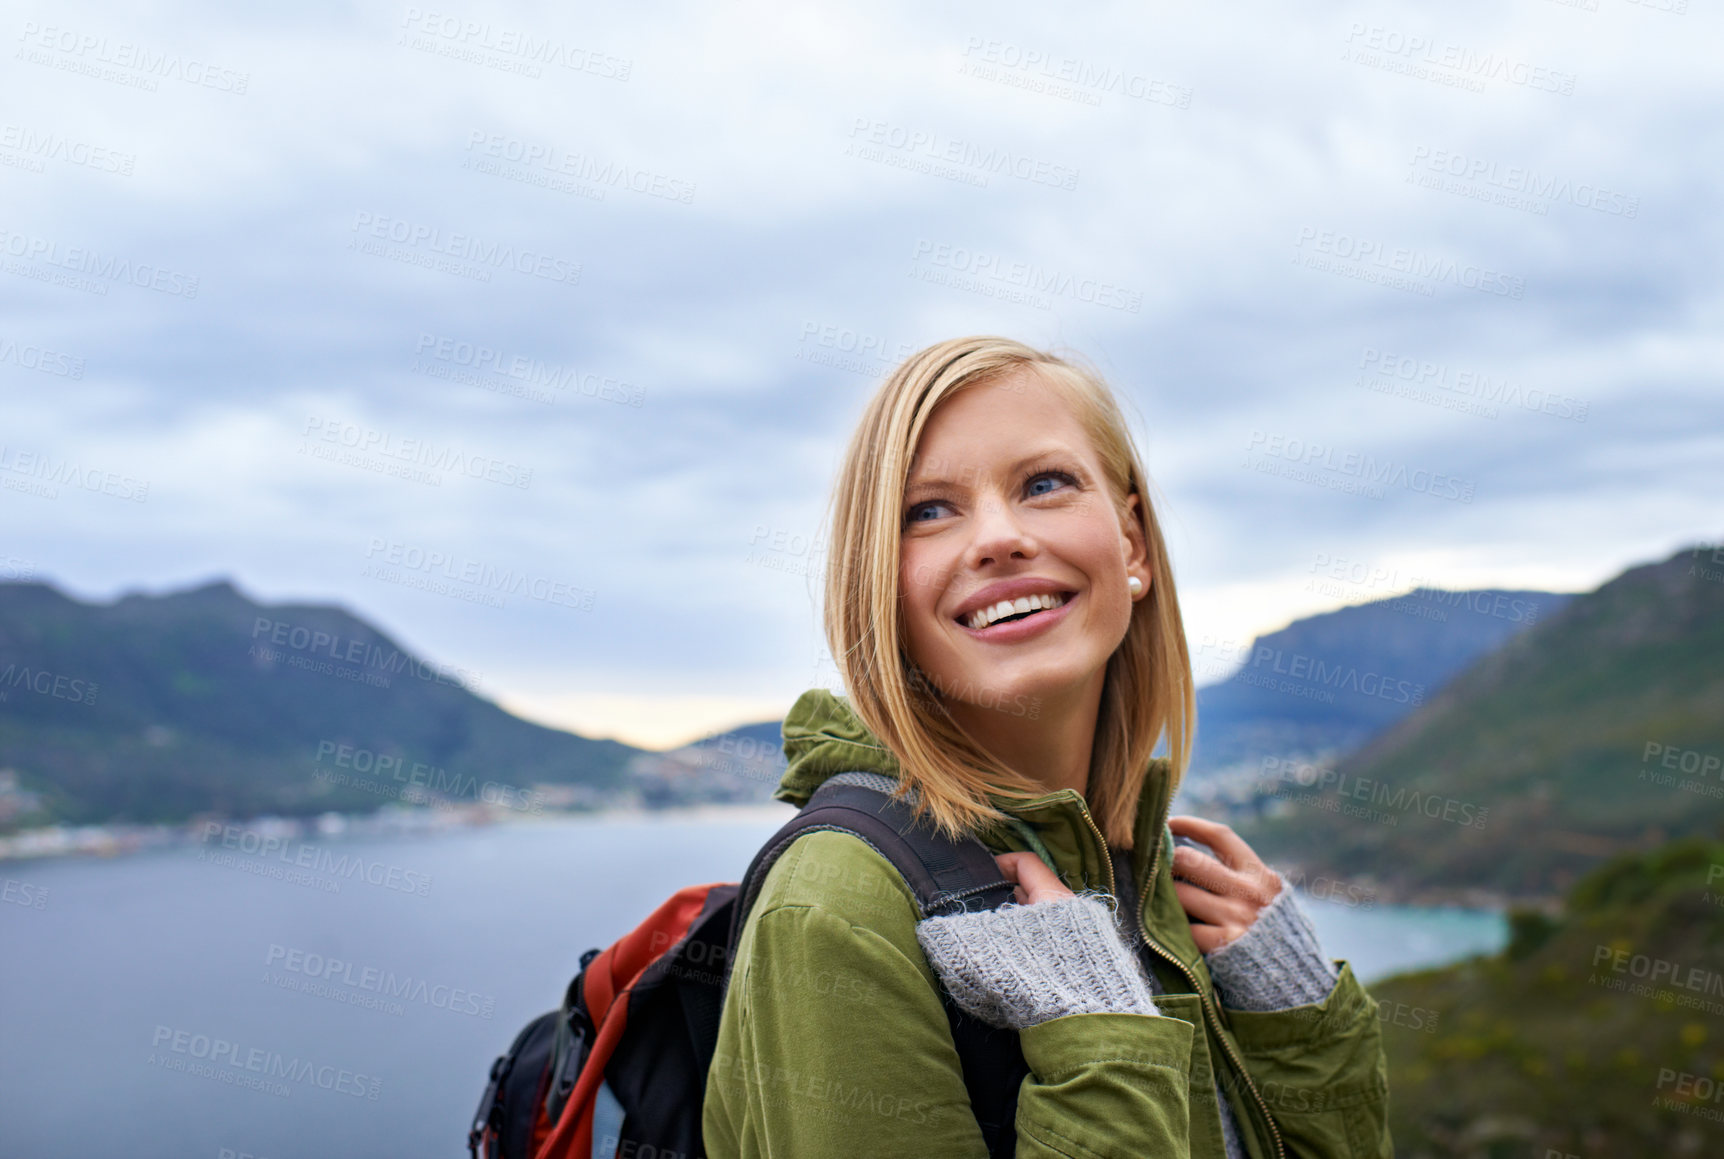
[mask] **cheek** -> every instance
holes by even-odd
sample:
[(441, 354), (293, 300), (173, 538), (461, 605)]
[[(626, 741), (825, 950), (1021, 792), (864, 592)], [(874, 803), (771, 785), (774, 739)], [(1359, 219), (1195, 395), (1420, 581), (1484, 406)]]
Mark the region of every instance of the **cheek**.
[(1134, 606), (1122, 586), (1119, 591), (1106, 593), (1096, 606), (1096, 633), (1105, 651), (1111, 654), (1124, 640), (1130, 628), (1134, 611)]
[(903, 622), (912, 644), (928, 636), (937, 629), (936, 608), (941, 587), (942, 574), (933, 562), (914, 550), (902, 552), (898, 581), (898, 591)]
[(1085, 573), (1090, 585), (1090, 605), (1087, 620), (1099, 632), (1118, 637), (1112, 641), (1116, 645), (1129, 627), (1133, 607), (1126, 584), (1125, 567), (1126, 557), (1116, 528), (1098, 520), (1094, 525), (1085, 527), (1082, 534), (1073, 537), (1069, 544), (1073, 559)]
[(1068, 534), (1060, 548), (1069, 560), (1083, 571), (1093, 587), (1101, 591), (1124, 590), (1126, 553), (1116, 523), (1105, 517), (1105, 512), (1068, 528)]

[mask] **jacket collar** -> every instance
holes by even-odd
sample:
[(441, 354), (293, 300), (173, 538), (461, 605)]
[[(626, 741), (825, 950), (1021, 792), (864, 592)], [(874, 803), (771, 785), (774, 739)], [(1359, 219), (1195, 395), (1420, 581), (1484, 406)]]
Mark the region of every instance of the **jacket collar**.
[[(845, 700), (825, 689), (803, 693), (783, 723), (784, 750), (788, 763), (774, 798), (801, 807), (826, 779), (855, 769), (897, 778), (902, 770), (896, 758), (866, 729)], [(1103, 839), (1081, 794), (1068, 788), (1025, 800), (994, 796), (990, 799), (1009, 819), (1007, 824), (978, 835), (997, 851), (1032, 850), (1045, 857), (1072, 889), (1111, 890), (1114, 874)], [(1152, 761), (1138, 800), (1130, 865), (1141, 903), (1144, 931), (1191, 968), (1201, 968), (1201, 954), (1190, 937), (1188, 922), (1175, 894), (1171, 874), (1172, 838), (1165, 825), (1173, 793), (1171, 766), (1164, 757)]]

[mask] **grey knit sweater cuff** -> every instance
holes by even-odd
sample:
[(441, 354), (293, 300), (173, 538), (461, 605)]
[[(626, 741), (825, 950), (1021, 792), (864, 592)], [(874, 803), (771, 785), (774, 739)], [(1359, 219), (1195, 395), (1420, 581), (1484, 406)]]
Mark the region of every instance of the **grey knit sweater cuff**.
[(919, 922), (916, 933), (926, 956), (961, 1009), (990, 1025), (1021, 1030), (1068, 1015), (1083, 1013), (1159, 1014), (1142, 973), (1121, 939), (1108, 907), (1094, 895), (1080, 895), (1026, 906), (1009, 904), (996, 910), (935, 917)]
[(1292, 889), (1284, 884), (1276, 898), (1258, 914), (1256, 921), (1239, 938), (1205, 956), (1207, 963), (1225, 1006), (1242, 1011), (1273, 1011), (1319, 1002), (1329, 994), (1338, 979), (1339, 970), (1324, 956), (1310, 922), (1294, 898)]

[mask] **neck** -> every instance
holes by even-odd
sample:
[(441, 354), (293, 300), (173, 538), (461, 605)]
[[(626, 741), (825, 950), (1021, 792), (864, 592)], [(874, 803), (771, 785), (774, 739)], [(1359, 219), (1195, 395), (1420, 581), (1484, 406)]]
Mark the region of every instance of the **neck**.
[(1105, 673), (1097, 673), (1092, 680), (1060, 697), (1027, 697), (1034, 710), (1021, 715), (1004, 707), (985, 707), (952, 699), (945, 701), (953, 717), (980, 745), (1012, 771), (1052, 792), (1066, 787), (1086, 795)]

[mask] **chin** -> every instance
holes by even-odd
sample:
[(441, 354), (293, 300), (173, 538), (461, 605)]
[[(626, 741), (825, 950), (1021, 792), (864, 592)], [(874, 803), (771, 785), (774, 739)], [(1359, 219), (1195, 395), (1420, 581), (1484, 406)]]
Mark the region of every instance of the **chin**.
[(1003, 665), (996, 664), (970, 671), (963, 671), (954, 678), (937, 682), (950, 693), (950, 698), (974, 707), (1007, 711), (1013, 715), (1036, 716), (1045, 705), (1067, 699), (1084, 688), (1098, 672), (1092, 665), (1082, 664), (1024, 662)]

